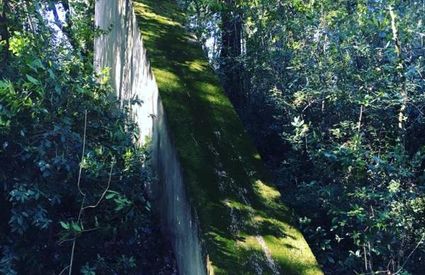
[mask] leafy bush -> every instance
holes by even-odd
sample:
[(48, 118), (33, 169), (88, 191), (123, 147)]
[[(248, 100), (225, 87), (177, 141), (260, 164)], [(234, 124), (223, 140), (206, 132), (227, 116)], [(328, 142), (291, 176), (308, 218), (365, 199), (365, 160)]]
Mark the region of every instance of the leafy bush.
[[(201, 41), (206, 41), (205, 48), (219, 74), (227, 74), (219, 64), (229, 63), (242, 84), (242, 92), (231, 88), (227, 90), (234, 103), (263, 156), (273, 170), (287, 203), (292, 205), (301, 216), (300, 225), (320, 262), (328, 274), (424, 274), (425, 247), (424, 206), (425, 191), (424, 186), (424, 94), (423, 21), (424, 7), (422, 3), (405, 1), (221, 1), (218, 8), (215, 1), (185, 1), (192, 16), (191, 24)], [(231, 60), (223, 53), (236, 52)]]
[[(153, 274), (170, 273), (176, 268), (169, 249), (163, 242), (146, 194), (146, 187), (153, 179), (147, 163), (148, 155), (146, 149), (138, 147), (134, 142), (137, 138), (137, 128), (131, 120), (128, 110), (122, 110), (108, 83), (107, 71), (98, 76), (93, 73), (90, 45), (93, 34), (91, 7), (76, 4), (73, 27), (63, 34), (65, 38), (58, 38), (58, 29), (42, 15), (47, 9), (42, 0), (22, 5), (14, 1), (8, 1), (8, 37), (3, 37), (1, 52), (7, 65), (0, 68), (0, 187), (2, 191), (0, 195), (0, 274), (40, 274), (67, 273), (70, 269), (86, 274), (134, 274), (142, 271)], [(19, 15), (28, 12), (25, 17), (14, 17), (12, 11)], [(68, 43), (76, 37), (79, 44)]]

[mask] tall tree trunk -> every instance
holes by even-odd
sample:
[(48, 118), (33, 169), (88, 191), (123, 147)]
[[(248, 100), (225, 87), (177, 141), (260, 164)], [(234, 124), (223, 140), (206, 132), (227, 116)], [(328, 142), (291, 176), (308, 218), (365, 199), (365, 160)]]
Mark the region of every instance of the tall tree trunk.
[(0, 16), (0, 41), (5, 41), (2, 52), (1, 51), (0, 62), (0, 72), (3, 72), (6, 67), (7, 67), (7, 63), (9, 55), (9, 41), (10, 35), (8, 29), (7, 14), (8, 16), (9, 10), (9, 0), (0, 0), (1, 13)]
[(235, 106), (239, 107), (242, 103), (243, 99), (242, 77), (241, 75), (242, 67), (239, 58), (242, 53), (241, 42), (242, 44), (242, 15), (236, 6), (235, 0), (224, 0), (225, 6), (221, 13), (222, 27), (222, 43), (220, 55), (221, 63), (221, 71), (223, 75), (223, 82), (224, 88)]

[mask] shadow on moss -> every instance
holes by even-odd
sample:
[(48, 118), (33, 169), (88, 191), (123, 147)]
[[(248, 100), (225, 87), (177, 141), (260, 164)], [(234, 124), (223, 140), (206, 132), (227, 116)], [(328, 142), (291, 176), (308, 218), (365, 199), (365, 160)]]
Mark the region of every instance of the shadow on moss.
[[(224, 94), (217, 78), (205, 58), (201, 48), (183, 28), (184, 16), (173, 1), (136, 0), (134, 4), (136, 13), (163, 103), (175, 145), (181, 161), (188, 193), (192, 205), (196, 210), (200, 223), (201, 237), (204, 241), (206, 250), (216, 274), (257, 274), (261, 271), (264, 275), (278, 272), (285, 274), (322, 274), (313, 254), (302, 235), (292, 224), (293, 213), (280, 201), (280, 194), (275, 188), (267, 184), (267, 176), (257, 152), (248, 137), (230, 101)], [(268, 252), (261, 244), (258, 239), (263, 240)], [(274, 271), (272, 264), (277, 265)]]

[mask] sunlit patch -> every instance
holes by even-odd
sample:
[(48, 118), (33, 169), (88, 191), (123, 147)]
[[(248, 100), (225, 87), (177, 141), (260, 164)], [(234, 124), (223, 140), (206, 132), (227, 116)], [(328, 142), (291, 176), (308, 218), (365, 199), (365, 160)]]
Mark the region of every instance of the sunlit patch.
[(147, 5), (140, 3), (135, 2), (134, 5), (134, 9), (137, 14), (141, 15), (146, 18), (149, 19), (157, 21), (157, 23), (164, 25), (173, 26), (178, 26), (182, 27), (183, 26), (179, 23), (175, 21), (170, 18), (154, 13)]
[(207, 65), (205, 61), (199, 60), (194, 60), (196, 61), (186, 62), (186, 63), (191, 71), (197, 72), (201, 72), (205, 70)]
[(239, 245), (246, 249), (251, 250), (261, 251), (262, 250), (260, 245), (256, 239), (255, 236), (245, 236), (242, 241), (239, 241)]
[(255, 183), (255, 188), (257, 192), (265, 201), (269, 202), (273, 202), (280, 198), (281, 195), (277, 189), (265, 184), (260, 180), (257, 180)]
[(179, 89), (181, 86), (179, 77), (175, 74), (169, 71), (161, 69), (156, 68), (154, 70), (153, 69), (156, 80), (160, 83), (166, 84), (165, 85), (166, 87), (170, 89)]
[(253, 213), (255, 210), (249, 205), (244, 204), (236, 201), (230, 200), (225, 200), (223, 203), (228, 207), (238, 210), (245, 211)]
[(210, 259), (209, 255), (207, 255), (206, 258), (207, 271), (208, 275), (213, 275), (215, 274), (214, 269), (215, 269), (213, 264), (211, 260)]
[[(211, 106), (217, 105), (216, 106), (232, 108), (231, 102), (224, 97), (223, 98), (222, 92), (217, 86), (207, 82), (197, 82), (193, 84), (197, 89), (195, 90), (200, 90), (203, 92), (199, 94), (201, 98), (202, 98), (208, 102), (213, 103)], [(224, 118), (222, 114), (221, 114), (215, 118), (220, 119)]]

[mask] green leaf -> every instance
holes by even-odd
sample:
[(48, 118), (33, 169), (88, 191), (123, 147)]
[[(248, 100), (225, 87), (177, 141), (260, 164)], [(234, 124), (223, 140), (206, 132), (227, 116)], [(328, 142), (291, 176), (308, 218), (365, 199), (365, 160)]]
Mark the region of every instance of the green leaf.
[(0, 89), (4, 89), (8, 87), (8, 83), (6, 81), (0, 80)]
[(39, 85), (40, 84), (39, 80), (38, 80), (31, 76), (27, 74), (26, 73), (26, 77), (28, 80), (29, 81), (33, 84), (35, 85)]
[(114, 191), (108, 191), (108, 194), (104, 197), (108, 200), (113, 199), (118, 193)]
[(79, 232), (83, 231), (82, 230), (81, 226), (78, 224), (74, 222), (72, 224), (71, 222), (71, 227), (74, 231)]
[(66, 223), (62, 221), (60, 221), (60, 225), (63, 226), (61, 227), (67, 230), (71, 229), (70, 228), (70, 224), (68, 223)]

